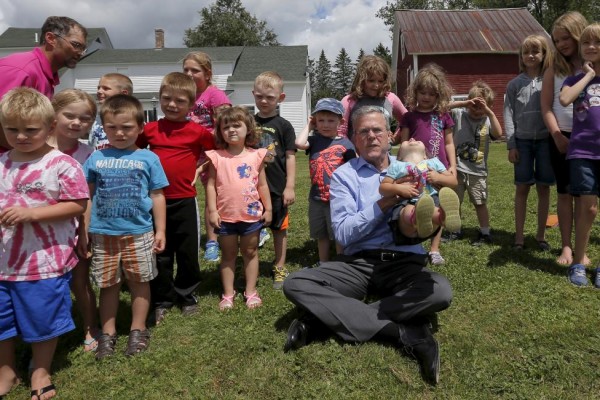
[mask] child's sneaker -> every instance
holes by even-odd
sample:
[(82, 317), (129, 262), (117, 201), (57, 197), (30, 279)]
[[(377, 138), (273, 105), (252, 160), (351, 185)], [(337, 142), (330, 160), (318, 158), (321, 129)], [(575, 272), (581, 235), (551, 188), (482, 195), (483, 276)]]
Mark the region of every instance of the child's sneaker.
[(600, 267), (597, 267), (594, 271), (594, 287), (596, 288), (600, 288)]
[(435, 207), (434, 201), (432, 197), (427, 194), (423, 194), (416, 203), (415, 208), (415, 214), (417, 233), (418, 238), (427, 238), (433, 234), (434, 230), (432, 219)]
[(289, 273), (285, 267), (281, 266), (282, 267), (276, 266), (275, 266), (273, 270), (273, 289), (278, 290), (282, 289), (283, 283)]
[(259, 248), (263, 246), (270, 238), (270, 234), (268, 232), (266, 228), (262, 228), (259, 235), (259, 242), (258, 246)]
[(445, 229), (451, 232), (457, 232), (461, 230), (460, 207), (460, 201), (455, 191), (447, 187), (440, 188), (438, 195), (440, 204), (440, 208), (444, 211), (445, 216), (444, 225)]
[(481, 246), (485, 244), (492, 244), (493, 242), (491, 235), (492, 234), (484, 234), (481, 232), (479, 232), (478, 238), (472, 242), (471, 243), (472, 246), (476, 246), (477, 247)]
[(219, 251), (219, 246), (218, 242), (212, 240), (207, 242), (205, 252), (204, 259), (207, 261), (213, 262), (217, 262), (220, 260)]
[[(568, 272), (568, 278), (571, 283), (576, 286), (581, 286), (579, 287), (587, 286), (589, 283), (588, 279), (586, 275), (586, 271), (585, 267), (581, 264), (576, 264), (569, 267)], [(596, 277), (595, 284), (598, 279)]]
[(429, 252), (429, 256), (430, 262), (432, 265), (441, 265), (445, 264), (445, 260), (441, 255), (439, 252)]
[(454, 241), (463, 239), (463, 233), (459, 231), (460, 232), (451, 232), (445, 231), (441, 239), (441, 242), (445, 243)]

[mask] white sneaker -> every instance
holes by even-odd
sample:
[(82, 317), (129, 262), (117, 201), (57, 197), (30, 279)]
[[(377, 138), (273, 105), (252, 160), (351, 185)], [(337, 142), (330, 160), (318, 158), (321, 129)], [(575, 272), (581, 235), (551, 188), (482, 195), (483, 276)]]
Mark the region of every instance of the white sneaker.
[(439, 252), (429, 252), (429, 256), (430, 262), (432, 265), (441, 265), (445, 264), (445, 260), (444, 259)]
[(263, 246), (270, 238), (270, 234), (268, 232), (266, 228), (262, 228), (259, 235), (259, 242), (258, 246), (259, 248)]

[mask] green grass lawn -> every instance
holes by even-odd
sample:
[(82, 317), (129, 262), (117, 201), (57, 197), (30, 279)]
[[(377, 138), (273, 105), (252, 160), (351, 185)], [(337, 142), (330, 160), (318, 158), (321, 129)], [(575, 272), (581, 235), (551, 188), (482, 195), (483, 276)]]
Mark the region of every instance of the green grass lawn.
[[(434, 268), (449, 277), (454, 291), (454, 301), (449, 309), (439, 314), (437, 338), (442, 346), (441, 384), (433, 389), (422, 382), (416, 363), (393, 348), (373, 343), (355, 345), (340, 342), (334, 338), (312, 344), (293, 353), (284, 354), (282, 350), (288, 325), (297, 314), (283, 294), (272, 289), (269, 274), (273, 253), (271, 240), (260, 252), (261, 274), (259, 289), (265, 306), (249, 312), (239, 297), (233, 310), (223, 313), (217, 307), (221, 288), (216, 264), (202, 263), (204, 279), (199, 291), (201, 314), (185, 320), (178, 311), (171, 312), (160, 326), (153, 329), (149, 351), (139, 356), (127, 359), (122, 353), (126, 345), (130, 314), (128, 294), (123, 293), (119, 327), (118, 355), (100, 362), (81, 350), (82, 331), (77, 330), (60, 339), (53, 372), (60, 399), (456, 399), (592, 399), (600, 397), (600, 291), (589, 288), (577, 289), (566, 280), (566, 268), (555, 263), (557, 252), (543, 253), (536, 250), (535, 240), (536, 198), (534, 189), (530, 195), (526, 225), (526, 251), (519, 253), (512, 252), (514, 225), (512, 170), (504, 143), (491, 145), (489, 183), (491, 224), (495, 242), (493, 246), (473, 247), (468, 242), (477, 236), (477, 224), (472, 204), (463, 204), (464, 240), (443, 244), (442, 251), (447, 265)], [(291, 227), (289, 231), (288, 268), (294, 270), (317, 261), (316, 243), (309, 240), (307, 214), (308, 167), (306, 155), (298, 152), (296, 203), (291, 210)], [(598, 261), (598, 226), (594, 225), (589, 252), (591, 260)], [(25, 376), (30, 353), (27, 346), (19, 346), (19, 369)], [(555, 250), (560, 244), (558, 228), (548, 230), (547, 239)], [(6, 399), (28, 399), (28, 386), (22, 385)], [(555, 212), (555, 197), (553, 193), (551, 212)]]

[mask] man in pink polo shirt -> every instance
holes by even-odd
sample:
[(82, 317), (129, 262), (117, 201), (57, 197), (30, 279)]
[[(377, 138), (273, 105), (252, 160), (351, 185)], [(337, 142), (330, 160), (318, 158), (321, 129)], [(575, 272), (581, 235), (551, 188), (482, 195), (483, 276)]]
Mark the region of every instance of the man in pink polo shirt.
[[(62, 68), (75, 68), (77, 63), (85, 53), (86, 49), (87, 30), (76, 21), (68, 17), (52, 16), (47, 18), (41, 29), (41, 35), (40, 46), (28, 52), (16, 53), (0, 59), (0, 99), (12, 88), (24, 86), (34, 88), (48, 97), (52, 97), (54, 93), (54, 87), (59, 84), (58, 70)], [(9, 147), (0, 126), (0, 151)]]

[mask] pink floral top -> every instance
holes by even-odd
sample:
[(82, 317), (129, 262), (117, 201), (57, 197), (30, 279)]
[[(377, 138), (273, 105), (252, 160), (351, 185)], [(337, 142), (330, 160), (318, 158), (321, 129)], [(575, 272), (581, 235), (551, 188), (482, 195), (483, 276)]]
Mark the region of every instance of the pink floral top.
[[(0, 281), (32, 281), (59, 277), (72, 269), (78, 263), (75, 252), (77, 217), (57, 221), (24, 223), (13, 226), (0, 225)], [(13, 206), (32, 208), (56, 204), (61, 201), (89, 199), (88, 187), (81, 167), (77, 161), (57, 150), (52, 150), (41, 158), (30, 162), (14, 162), (9, 159), (10, 151), (0, 155), (0, 209)]]

